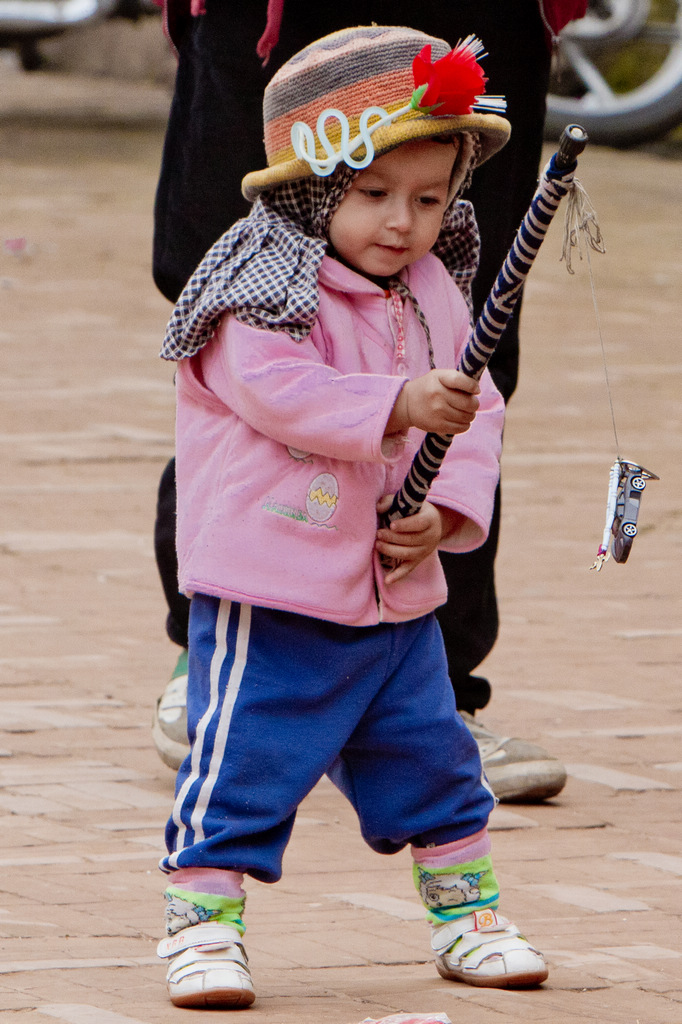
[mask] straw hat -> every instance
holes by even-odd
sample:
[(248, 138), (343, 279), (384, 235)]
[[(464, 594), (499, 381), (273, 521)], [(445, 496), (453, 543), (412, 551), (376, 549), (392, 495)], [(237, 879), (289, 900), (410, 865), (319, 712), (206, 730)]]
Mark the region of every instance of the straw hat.
[[(476, 59), (484, 46), (472, 36), (452, 49), (448, 43), (415, 30), (390, 25), (348, 28), (312, 43), (284, 64), (267, 85), (264, 96), (264, 139), (268, 168), (248, 173), (242, 181), (242, 192), (249, 201), (277, 185), (319, 174), (328, 175), (339, 162), (367, 161), (407, 141), (460, 132), (477, 133), (480, 141), (479, 165), (504, 146), (511, 132), (510, 123), (493, 110), (505, 110), (502, 98), (484, 96), (485, 77)], [(330, 111), (321, 126), (317, 121), (323, 111)], [(360, 142), (350, 153), (348, 140)]]

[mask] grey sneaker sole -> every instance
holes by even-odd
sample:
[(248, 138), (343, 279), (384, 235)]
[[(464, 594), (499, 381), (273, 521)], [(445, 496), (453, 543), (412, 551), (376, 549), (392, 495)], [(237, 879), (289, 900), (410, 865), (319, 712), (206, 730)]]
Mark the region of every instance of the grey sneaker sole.
[(484, 760), (484, 770), (496, 797), (503, 802), (535, 802), (545, 800), (555, 796), (562, 791), (566, 782), (567, 774), (562, 764), (558, 760), (550, 758), (541, 760), (513, 761), (496, 765), (488, 760)]
[(462, 711), (461, 716), (477, 743), (486, 776), (498, 800), (505, 802), (537, 802), (556, 796), (566, 784), (567, 773), (562, 763), (537, 744), (515, 737), (497, 735), (468, 713)]

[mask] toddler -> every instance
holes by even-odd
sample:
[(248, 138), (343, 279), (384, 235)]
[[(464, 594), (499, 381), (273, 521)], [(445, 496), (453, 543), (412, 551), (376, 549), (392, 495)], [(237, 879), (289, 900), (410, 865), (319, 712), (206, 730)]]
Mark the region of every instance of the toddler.
[[(509, 122), (487, 108), (477, 39), (455, 46), (406, 28), (373, 26), (336, 32), (304, 49), (276, 73), (263, 98), (267, 168), (246, 175), (242, 190), (254, 207), (208, 253), (183, 292), (170, 322), (161, 355), (177, 361), (177, 535), (180, 587), (190, 598), (188, 722), (191, 751), (178, 772), (175, 803), (167, 828), (166, 938), (161, 943), (171, 1001), (178, 1006), (248, 1007), (255, 997), (243, 942), (244, 876), (277, 882), (298, 806), (325, 772), (354, 805), (365, 841), (380, 854), (412, 847), (415, 885), (426, 909), (437, 970), (443, 977), (475, 985), (503, 987), (541, 984), (548, 974), (543, 958), (498, 910), (499, 893), (486, 825), (495, 800), (483, 774), (477, 745), (457, 713), (435, 610), (447, 597), (437, 550), (466, 551), (480, 546), (487, 536), (499, 466), (504, 404), (486, 371), (479, 384), (454, 368), (470, 334), (469, 290), (479, 243), (470, 205), (457, 198), (472, 168), (504, 146)], [(410, 518), (379, 525), (426, 431), (455, 437), (422, 510)]]

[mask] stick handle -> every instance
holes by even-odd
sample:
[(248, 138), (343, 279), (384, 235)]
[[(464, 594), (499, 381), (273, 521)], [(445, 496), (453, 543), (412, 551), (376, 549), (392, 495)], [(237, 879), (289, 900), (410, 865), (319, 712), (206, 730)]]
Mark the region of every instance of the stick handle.
[(563, 131), (555, 158), (555, 164), (558, 170), (562, 171), (566, 169), (576, 162), (578, 157), (584, 150), (588, 140), (588, 136), (585, 130), (579, 125), (575, 124), (567, 125)]

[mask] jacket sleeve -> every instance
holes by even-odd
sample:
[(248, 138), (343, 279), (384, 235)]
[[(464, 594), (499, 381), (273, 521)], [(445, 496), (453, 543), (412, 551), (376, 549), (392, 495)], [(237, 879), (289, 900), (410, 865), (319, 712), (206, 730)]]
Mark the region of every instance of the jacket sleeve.
[(325, 363), (311, 338), (296, 342), (288, 334), (251, 328), (227, 316), (221, 323), (212, 341), (196, 358), (201, 359), (201, 372), (206, 386), (228, 407), (255, 430), (279, 442), (299, 450), (348, 461), (392, 463), (401, 455), (401, 447), (384, 438), (385, 426), (404, 382), (395, 376), (363, 373), (343, 374)]

